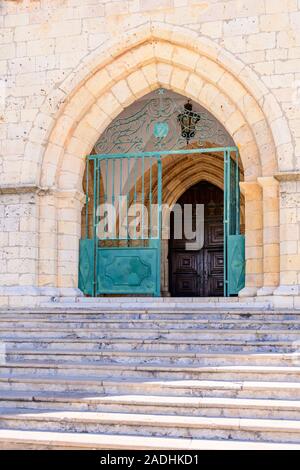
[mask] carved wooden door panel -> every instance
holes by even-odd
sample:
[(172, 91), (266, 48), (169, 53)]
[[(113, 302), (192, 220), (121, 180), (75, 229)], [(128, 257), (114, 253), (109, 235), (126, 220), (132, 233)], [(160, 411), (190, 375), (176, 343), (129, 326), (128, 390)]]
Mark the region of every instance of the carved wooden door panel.
[(198, 265), (199, 259), (199, 252), (174, 251), (172, 254), (171, 264), (172, 266), (172, 295), (177, 296), (198, 296), (200, 287), (199, 284), (199, 278), (198, 273), (199, 269)]

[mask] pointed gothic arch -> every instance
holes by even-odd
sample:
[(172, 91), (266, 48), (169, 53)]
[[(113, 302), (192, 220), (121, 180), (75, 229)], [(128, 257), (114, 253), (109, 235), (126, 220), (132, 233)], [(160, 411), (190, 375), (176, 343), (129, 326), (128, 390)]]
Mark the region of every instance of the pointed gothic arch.
[[(257, 177), (273, 175), (277, 170), (281, 152), (285, 152), (291, 139), (281, 111), (273, 97), (250, 69), (212, 42), (197, 36), (191, 41), (191, 33), (183, 28), (167, 29), (165, 25), (155, 24), (126, 34), (126, 39), (96, 51), (86, 59), (84, 66), (73, 73), (45, 102), (30, 134), (22, 169), (22, 180), (32, 179), (48, 192), (41, 202), (40, 237), (40, 248), (46, 244), (45, 238), (50, 237), (55, 256), (51, 264), (44, 258), (41, 250), (39, 285), (54, 285), (61, 287), (77, 287), (78, 240), (80, 235), (80, 209), (82, 205), (82, 182), (85, 155), (89, 154), (97, 138), (120, 112), (140, 97), (160, 87), (176, 91), (192, 99), (206, 108), (221, 122), (239, 147), (244, 169), (245, 182), (255, 182)], [(44, 214), (50, 206), (56, 211), (57, 229), (48, 233)], [(261, 276), (251, 273), (251, 283), (259, 285)], [(65, 263), (65, 249), (72, 251), (71, 262)], [(70, 205), (71, 209), (68, 221), (63, 220), (62, 215)], [(38, 134), (37, 127), (42, 129)]]

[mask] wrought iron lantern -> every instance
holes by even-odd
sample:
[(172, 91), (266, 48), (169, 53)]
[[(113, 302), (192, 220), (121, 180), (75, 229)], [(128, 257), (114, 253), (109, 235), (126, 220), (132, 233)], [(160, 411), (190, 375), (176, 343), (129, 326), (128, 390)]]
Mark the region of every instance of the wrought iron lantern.
[(181, 129), (181, 136), (186, 139), (187, 145), (191, 139), (195, 136), (197, 123), (200, 121), (200, 114), (195, 112), (193, 112), (193, 108), (192, 104), (189, 99), (186, 104), (185, 102), (184, 109), (184, 111), (180, 113), (177, 117), (178, 122), (180, 123)]

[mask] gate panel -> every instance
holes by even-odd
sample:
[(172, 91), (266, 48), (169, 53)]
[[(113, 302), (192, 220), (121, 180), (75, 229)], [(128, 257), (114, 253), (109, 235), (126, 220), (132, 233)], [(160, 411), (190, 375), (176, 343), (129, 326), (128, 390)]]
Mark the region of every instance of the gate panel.
[(245, 236), (240, 234), (240, 192), (239, 185), (240, 173), (238, 163), (238, 151), (235, 151), (234, 160), (229, 149), (224, 152), (224, 281), (224, 296), (237, 295), (240, 290), (245, 286)]
[(94, 250), (94, 239), (80, 239), (79, 250), (79, 288), (84, 294), (92, 296), (94, 295), (94, 281), (95, 273)]
[(108, 294), (146, 294), (159, 295), (160, 291), (160, 279), (158, 267), (159, 261), (159, 250), (156, 248), (151, 248), (104, 248), (98, 250), (97, 279), (97, 286), (98, 292), (102, 292)]
[(245, 237), (242, 235), (229, 235), (228, 240), (228, 296), (236, 294), (245, 286)]
[(160, 253), (161, 219), (162, 175), (160, 155), (143, 156), (137, 154), (133, 156), (92, 156), (93, 174), (94, 185), (93, 190), (93, 233), (95, 252), (95, 295), (118, 294), (135, 295), (133, 294), (160, 296)]

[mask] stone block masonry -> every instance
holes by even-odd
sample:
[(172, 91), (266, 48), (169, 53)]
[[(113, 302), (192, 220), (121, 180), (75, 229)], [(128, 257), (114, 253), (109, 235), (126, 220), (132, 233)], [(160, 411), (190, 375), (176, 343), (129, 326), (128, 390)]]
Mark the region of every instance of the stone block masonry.
[(51, 0), (42, 2), (31, 0), (2, 0), (0, 14), (0, 227), (2, 304), (6, 304), (13, 289), (25, 289), (36, 298), (42, 293), (73, 292), (77, 289), (78, 240), (80, 236), (80, 213), (83, 205), (82, 182), (85, 155), (89, 153), (100, 134), (121, 111), (137, 99), (161, 86), (191, 98), (208, 109), (220, 120), (239, 147), (244, 168), (245, 180), (243, 189), (246, 200), (247, 285), (244, 295), (270, 295), (287, 297), (300, 294), (300, 182), (300, 6), (298, 0), (253, 0), (249, 1), (195, 0)]

